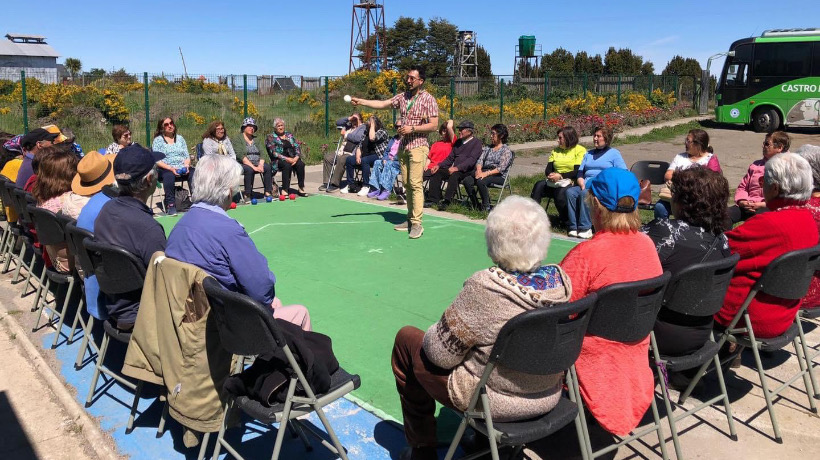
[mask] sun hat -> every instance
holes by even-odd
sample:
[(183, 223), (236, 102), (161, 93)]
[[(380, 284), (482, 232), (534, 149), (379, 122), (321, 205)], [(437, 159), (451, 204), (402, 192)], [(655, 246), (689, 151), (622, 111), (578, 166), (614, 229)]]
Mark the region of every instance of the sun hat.
[(22, 149), (21, 142), (23, 135), (18, 135), (13, 137), (4, 143), (2, 147), (11, 152), (22, 153)]
[[(602, 171), (587, 183), (587, 188), (598, 200), (609, 211), (621, 213), (631, 213), (636, 209), (640, 193), (640, 185), (635, 175), (631, 172), (627, 170), (615, 167), (611, 167)], [(618, 201), (625, 197), (631, 197), (633, 200), (633, 205), (629, 207), (618, 206)]]
[(248, 126), (253, 126), (255, 131), (258, 131), (258, 127), (256, 124), (255, 119), (251, 117), (248, 117), (244, 119), (240, 129), (240, 133), (243, 133), (245, 128)]
[(57, 125), (52, 124), (41, 127), (52, 134), (56, 134), (58, 136), (54, 140), (55, 144), (63, 142), (68, 139), (61, 131)]
[(92, 195), (100, 191), (106, 185), (111, 185), (114, 181), (114, 173), (113, 166), (110, 160), (96, 151), (92, 151), (85, 155), (79, 162), (77, 166), (77, 172), (72, 181), (72, 191), (79, 195), (87, 196)]

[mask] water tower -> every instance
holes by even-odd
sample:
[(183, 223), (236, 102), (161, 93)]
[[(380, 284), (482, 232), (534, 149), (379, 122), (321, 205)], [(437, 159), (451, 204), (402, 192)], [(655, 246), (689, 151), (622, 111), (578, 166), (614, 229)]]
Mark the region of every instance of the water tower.
[(514, 74), (515, 78), (529, 78), (535, 76), (539, 69), (539, 61), (542, 54), (541, 45), (536, 43), (536, 37), (533, 35), (523, 35), (519, 37), (519, 43), (515, 49), (515, 53)]
[(457, 44), (454, 56), (454, 73), (457, 77), (464, 78), (477, 78), (477, 71), (478, 73), (476, 46), (477, 46), (476, 37), (476, 33), (472, 31), (459, 31), (457, 37)]
[(349, 68), (349, 73), (359, 69), (371, 70), (379, 72), (387, 67), (387, 57), (384, 49), (386, 33), (384, 14), (384, 2), (375, 0), (354, 0), (352, 10), (351, 33)]

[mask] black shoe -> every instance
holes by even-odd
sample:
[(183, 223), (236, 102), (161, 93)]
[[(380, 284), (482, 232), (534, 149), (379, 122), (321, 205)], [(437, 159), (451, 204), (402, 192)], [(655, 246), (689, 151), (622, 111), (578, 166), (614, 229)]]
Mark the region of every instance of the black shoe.
[(432, 201), (425, 201), (423, 205), (424, 208), (431, 208), (436, 205), (436, 203)]
[(490, 205), (488, 205), (483, 208), (484, 211), (489, 213), (490, 212), (493, 210), (494, 206)]
[(443, 200), (438, 206), (438, 210), (440, 211), (444, 211), (449, 207), (451, 203), (447, 200)]
[(320, 191), (325, 191), (327, 190), (327, 186), (328, 185), (324, 184), (318, 187), (319, 192)]

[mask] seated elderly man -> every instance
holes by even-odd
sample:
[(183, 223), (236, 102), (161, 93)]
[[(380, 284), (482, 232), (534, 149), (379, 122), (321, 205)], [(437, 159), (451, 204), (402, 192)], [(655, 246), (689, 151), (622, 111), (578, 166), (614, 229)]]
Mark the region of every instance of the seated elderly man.
[[(805, 207), (812, 194), (812, 168), (805, 159), (793, 153), (782, 153), (773, 156), (766, 161), (763, 175), (762, 192), (767, 208), (771, 211), (753, 216), (740, 226), (725, 233), (731, 252), (741, 255), (725, 297), (723, 307), (715, 316), (715, 321), (722, 326), (728, 326), (743, 303), (754, 284), (771, 261), (787, 252), (812, 247), (818, 245), (818, 229), (811, 212)], [(760, 294), (749, 305), (748, 310), (755, 336), (761, 338), (771, 338), (783, 334), (793, 322), (800, 305), (800, 300), (786, 300)]]
[[(392, 354), (392, 366), (401, 402), (405, 433), (409, 446), (400, 459), (436, 459), (436, 401), (450, 408), (465, 411), (483, 372), (498, 333), (506, 322), (519, 313), (570, 301), (571, 285), (565, 272), (558, 265), (542, 265), (551, 237), (549, 220), (544, 210), (534, 200), (514, 195), (501, 202), (488, 216), (485, 234), (488, 253), (495, 266), (476, 272), (465, 282), (461, 291), (439, 320), (425, 332), (411, 326), (404, 327), (397, 334)], [(486, 386), (494, 420), (505, 421), (530, 418), (550, 412), (559, 401), (563, 378), (563, 373), (545, 376), (528, 375), (498, 367)]]
[(283, 305), (275, 295), (276, 276), (268, 269), (267, 259), (260, 253), (244, 228), (226, 213), (242, 178), (242, 168), (234, 159), (217, 155), (208, 155), (199, 160), (193, 182), (193, 206), (176, 225), (169, 236), (166, 251), (167, 256), (199, 267), (218, 281), (228, 290), (245, 294), (257, 301), (273, 308), (273, 316), (295, 324), (307, 331), (311, 329), (308, 311), (303, 305)]
[[(438, 165), (430, 169), (431, 175), (428, 185), (427, 196), (424, 207), (438, 206), (440, 210), (445, 210), (450, 204), (457, 191), (461, 181), (474, 173), (477, 161), (481, 155), (483, 146), (481, 140), (474, 137), (475, 126), (471, 121), (465, 120), (456, 127), (460, 137), (453, 145), (449, 155)], [(441, 197), (441, 183), (446, 180), (447, 184), (443, 201)]]
[[(345, 170), (345, 165), (347, 158), (353, 156), (365, 138), (367, 126), (363, 122), (362, 114), (355, 112), (350, 116), (336, 120), (336, 125), (343, 140), (340, 151), (332, 151), (328, 149), (324, 156), (323, 167), (323, 181), (318, 190), (333, 193), (341, 191), (341, 183)], [(331, 169), (333, 173), (331, 178)], [(330, 186), (328, 189), (328, 182)]]
[[(138, 257), (147, 267), (153, 254), (165, 250), (166, 236), (163, 228), (153, 217), (152, 211), (145, 203), (156, 189), (157, 177), (156, 162), (165, 158), (164, 154), (146, 149), (138, 144), (133, 144), (120, 151), (113, 163), (114, 174), (119, 188), (119, 196), (111, 199), (102, 206), (94, 223), (95, 240), (121, 247)], [(133, 329), (139, 306), (141, 291), (108, 297), (106, 306), (111, 320), (116, 323), (117, 328), (124, 331)]]

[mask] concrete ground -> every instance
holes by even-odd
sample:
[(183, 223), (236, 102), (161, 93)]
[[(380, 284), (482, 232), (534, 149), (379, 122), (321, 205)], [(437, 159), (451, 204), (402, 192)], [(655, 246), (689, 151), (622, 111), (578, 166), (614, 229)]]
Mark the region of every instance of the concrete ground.
[[(42, 347), (44, 330), (33, 335), (28, 328), (32, 316), (28, 309), (30, 298), (19, 299), (21, 285), (10, 286), (10, 274), (0, 275), (0, 352), (4, 356), (0, 373), (0, 458), (29, 459), (118, 459), (116, 443), (78, 403), (69, 391), (53, 352)], [(750, 369), (752, 357), (748, 351), (744, 356), (743, 367), (729, 371), (727, 381), (739, 441), (729, 439), (726, 418), (721, 407), (708, 408), (678, 425), (685, 458), (766, 458), (812, 459), (820, 457), (820, 418), (809, 410), (808, 400), (800, 379), (778, 399), (775, 408), (785, 443), (777, 444), (774, 440), (756, 372)], [(734, 128), (717, 127), (707, 129), (731, 185), (736, 184), (750, 163), (759, 157), (763, 135)], [(580, 458), (574, 429), (571, 425), (556, 435), (525, 451), (527, 458), (538, 459)], [(660, 159), (668, 161), (683, 149), (683, 135), (670, 141), (619, 146), (628, 165), (639, 159)], [(793, 350), (786, 349), (764, 357), (764, 366), (772, 379), (781, 380), (799, 370)], [(658, 458), (657, 438), (650, 434), (632, 447), (621, 448), (613, 458)], [(545, 158), (521, 155), (513, 168), (514, 175), (535, 174), (543, 171)], [(792, 132), (793, 148), (806, 143), (820, 144), (820, 134), (809, 132)], [(321, 166), (310, 166), (306, 185), (309, 192), (314, 193), (321, 181)], [(806, 338), (816, 351), (820, 342), (820, 329), (813, 329)], [(663, 419), (667, 450), (672, 458), (674, 452), (668, 427)], [(606, 441), (607, 437), (593, 428), (593, 439), (596, 445)], [(712, 378), (706, 381), (705, 394), (711, 394), (717, 382)], [(430, 213), (460, 219), (466, 217), (426, 210)], [(354, 195), (343, 195), (348, 199), (371, 201)], [(382, 202), (383, 206), (402, 208), (389, 202)], [(369, 438), (374, 433), (361, 433)]]

